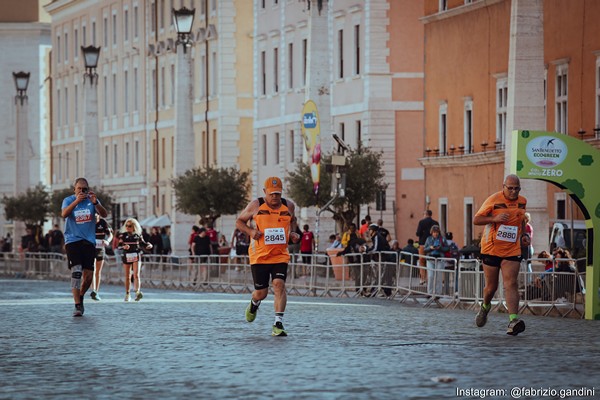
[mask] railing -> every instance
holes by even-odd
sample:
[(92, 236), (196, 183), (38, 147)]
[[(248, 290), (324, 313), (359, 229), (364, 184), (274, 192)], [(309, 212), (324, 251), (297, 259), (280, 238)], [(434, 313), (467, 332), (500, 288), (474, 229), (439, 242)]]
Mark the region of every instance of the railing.
[[(292, 255), (289, 265), (286, 286), (289, 294), (303, 296), (354, 297), (382, 297), (424, 306), (477, 309), (483, 297), (484, 277), (480, 261), (476, 259), (437, 258), (401, 252), (383, 252), (373, 256), (362, 253), (349, 254), (335, 259), (323, 254), (303, 255)], [(232, 258), (228, 255), (216, 255), (207, 257), (143, 255), (140, 277), (142, 287), (210, 292), (250, 293), (253, 289), (253, 280), (247, 256)], [(583, 317), (585, 285), (585, 273), (578, 272), (576, 268), (569, 272), (545, 272), (540, 266), (545, 260), (533, 259), (523, 262), (519, 278), (520, 312), (538, 315), (555, 315), (565, 317)], [(0, 276), (16, 278), (62, 280), (70, 279), (65, 255), (55, 253), (27, 253), (21, 256), (3, 252), (0, 256)], [(108, 256), (105, 261), (102, 273), (103, 284), (124, 285), (124, 272), (120, 257)], [(494, 309), (506, 309), (503, 290), (499, 288), (492, 302)], [(421, 284), (419, 276), (422, 269), (427, 270), (428, 282)], [(566, 261), (574, 265), (577, 260), (552, 260), (553, 266)], [(423, 259), (425, 266), (419, 266), (419, 256)]]

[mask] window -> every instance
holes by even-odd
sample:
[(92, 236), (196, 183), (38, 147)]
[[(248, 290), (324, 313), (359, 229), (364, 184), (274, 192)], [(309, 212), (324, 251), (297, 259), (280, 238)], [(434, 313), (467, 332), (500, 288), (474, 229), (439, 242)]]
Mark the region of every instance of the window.
[(79, 151), (80, 150), (76, 149), (75, 154), (75, 171), (79, 171), (80, 169), (80, 164)]
[(65, 125), (67, 125), (68, 126), (70, 121), (69, 116), (69, 97), (68, 88), (65, 88), (64, 91), (64, 96), (65, 120), (64, 118)]
[(203, 165), (208, 165), (207, 154), (208, 150), (207, 147), (205, 147), (204, 148), (205, 144), (208, 145), (208, 138), (206, 132), (207, 131), (202, 131), (202, 146), (204, 147), (202, 153), (202, 157), (201, 155)]
[(294, 130), (290, 130), (289, 135), (288, 144), (287, 146), (289, 158), (288, 156), (288, 162), (290, 163), (294, 162), (295, 158), (295, 134)]
[(134, 171), (135, 173), (139, 173), (140, 169), (140, 145), (139, 140), (135, 140), (134, 145)]
[[(473, 114), (472, 110), (473, 106), (472, 98), (467, 98), (464, 103), (464, 139), (465, 153), (470, 153), (474, 152), (474, 147), (473, 124)], [(445, 146), (442, 148), (440, 148), (440, 154), (445, 153), (446, 149)]]
[(58, 155), (58, 178), (59, 182), (62, 181), (62, 170), (63, 166), (62, 159), (62, 153), (59, 152)]
[(344, 124), (343, 122), (339, 124), (339, 137), (343, 140), (341, 141), (345, 141), (345, 122)]
[(113, 73), (112, 80), (112, 92), (113, 90), (112, 97), (112, 104), (113, 102), (112, 109), (112, 115), (116, 115), (117, 113), (117, 77), (116, 73)]
[(201, 98), (205, 98), (207, 95), (206, 84), (207, 86), (206, 67), (206, 55), (201, 55), (200, 70), (200, 75), (201, 85), (200, 83)]
[(302, 72), (303, 78), (302, 83), (305, 87), (306, 84), (307, 72), (307, 64), (308, 44), (307, 39), (303, 39), (302, 44), (303, 69)]
[(506, 137), (507, 111), (508, 88), (507, 83), (507, 78), (503, 78), (496, 81), (496, 149), (499, 150), (504, 148)]
[(360, 25), (355, 25), (354, 30), (354, 54), (355, 58), (354, 63), (354, 74), (359, 76), (360, 72), (360, 57), (361, 59), (360, 52)]
[[(87, 30), (85, 25), (83, 26), (82, 27), (82, 44), (83, 46), (87, 46)], [(80, 51), (77, 45), (76, 52), (78, 52)]]
[(170, 88), (170, 104), (173, 105), (175, 104), (175, 93), (176, 77), (175, 66), (173, 63), (171, 66), (171, 74), (170, 79), (171, 83)]
[(61, 61), (61, 37), (59, 36), (58, 35), (56, 40), (57, 46), (57, 52), (56, 50), (57, 63), (60, 63)]
[(78, 29), (75, 29), (74, 32), (74, 58), (78, 60), (79, 44)]
[(162, 168), (164, 169), (166, 166), (166, 138), (163, 137), (161, 140), (161, 160)]
[(276, 132), (275, 135), (275, 164), (278, 165), (280, 164), (280, 137), (279, 132)]
[(157, 169), (158, 163), (158, 154), (157, 143), (157, 139), (153, 139), (152, 142), (152, 169)]
[(109, 173), (109, 145), (107, 144), (105, 144), (104, 149), (104, 174), (106, 177)]
[(213, 129), (212, 142), (212, 152), (213, 160), (212, 158), (213, 164), (214, 165), (216, 165), (218, 161), (217, 158), (217, 143), (218, 145), (217, 136), (217, 130), (215, 129)]
[(261, 135), (261, 151), (262, 165), (265, 166), (267, 165), (267, 139), (265, 134)]
[(362, 139), (362, 125), (360, 120), (357, 120), (356, 123), (356, 148), (360, 148), (361, 147)]
[(211, 95), (215, 95), (217, 94), (217, 90), (218, 74), (217, 53), (213, 51), (212, 56), (212, 80), (211, 91)]
[(133, 10), (133, 18), (134, 38), (136, 39), (138, 38), (139, 30), (139, 21), (138, 10), (138, 6), (136, 5)]
[(70, 156), (69, 151), (66, 151), (65, 154), (65, 177), (68, 179), (70, 179)]
[(557, 199), (556, 202), (556, 219), (566, 219), (566, 201), (563, 197), (563, 199)]
[(162, 31), (164, 28), (164, 24), (165, 8), (165, 4), (164, 0), (160, 0), (159, 16), (159, 20), (160, 22), (159, 26)]
[(445, 102), (440, 105), (439, 110), (439, 149), (441, 155), (445, 152), (447, 139), (447, 103)]
[(130, 144), (131, 143), (127, 142), (125, 144), (125, 173), (128, 174), (130, 173)]
[(94, 20), (92, 23), (92, 42), (95, 47), (97, 42), (96, 37), (96, 23)]
[(261, 71), (261, 95), (266, 95), (266, 52), (262, 50), (261, 55), (261, 67), (260, 65)]
[(57, 126), (61, 126), (62, 124), (61, 111), (62, 113), (61, 106), (61, 90), (59, 89), (57, 89), (57, 107), (56, 114), (57, 122)]
[(108, 81), (106, 76), (104, 76), (103, 79), (103, 92), (104, 96), (103, 101), (103, 116), (106, 117), (108, 116)]
[(150, 15), (151, 21), (150, 19), (151, 27), (151, 32), (154, 33), (156, 28), (155, 23), (156, 14), (155, 3), (153, 0), (150, 5), (151, 13), (151, 17)]
[(112, 42), (113, 46), (116, 46), (117, 44), (117, 15), (115, 14), (113, 14), (112, 19)]
[(108, 21), (107, 17), (104, 17), (103, 20), (103, 45), (105, 48), (108, 44)]
[(344, 77), (344, 50), (343, 33), (343, 29), (342, 29), (338, 31), (338, 78), (341, 78), (340, 79)]
[(139, 103), (139, 95), (138, 97), (139, 90), (138, 73), (138, 69), (136, 66), (134, 69), (134, 75), (133, 79), (134, 79), (133, 85), (134, 83), (133, 91), (134, 99), (133, 109), (134, 111), (138, 111)]
[(273, 55), (273, 72), (274, 80), (273, 89), (274, 93), (278, 93), (279, 74), (278, 73), (278, 48), (274, 48)]
[(123, 20), (124, 26), (123, 28), (124, 40), (127, 41), (129, 40), (129, 12), (126, 8), (126, 10), (124, 10), (124, 15)]
[(124, 73), (124, 112), (127, 113), (129, 112), (129, 75), (127, 70), (125, 70)]
[(156, 92), (157, 90), (156, 82), (157, 78), (157, 73), (156, 69), (153, 68), (151, 72), (151, 76), (150, 77), (152, 81), (150, 87), (150, 102), (152, 109), (155, 109), (157, 106)]
[(473, 198), (469, 197), (464, 199), (464, 233), (465, 231), (464, 244), (469, 245), (473, 243), (473, 222), (472, 224), (473, 216)]
[(69, 61), (69, 53), (68, 49), (69, 49), (68, 37), (68, 33), (65, 33), (64, 36), (64, 61), (67, 62)]
[(447, 0), (439, 0), (439, 12), (446, 11), (448, 8)]
[(440, 227), (442, 232), (447, 232), (448, 230), (448, 199), (446, 198), (441, 198), (439, 199), (440, 205), (440, 221), (439, 219)]
[(562, 64), (556, 66), (556, 81), (555, 96), (556, 110), (555, 131), (560, 133), (567, 134), (568, 132), (568, 64)]
[(76, 83), (74, 86), (74, 122), (77, 123), (79, 122), (79, 103), (78, 90), (78, 86)]
[(113, 175), (117, 175), (118, 173), (118, 147), (117, 143), (113, 143)]
[(165, 107), (166, 102), (166, 98), (165, 93), (166, 92), (165, 87), (165, 68), (161, 66), (161, 75), (160, 94), (160, 103), (161, 107)]
[(293, 43), (289, 43), (288, 46), (288, 88), (291, 89), (294, 87), (294, 83), (293, 76), (294, 72), (293, 67)]

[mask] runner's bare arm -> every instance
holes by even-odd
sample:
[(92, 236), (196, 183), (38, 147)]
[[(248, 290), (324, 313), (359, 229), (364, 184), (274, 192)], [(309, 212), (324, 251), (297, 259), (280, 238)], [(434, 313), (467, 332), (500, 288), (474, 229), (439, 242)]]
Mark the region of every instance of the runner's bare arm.
[(250, 237), (256, 240), (260, 238), (262, 234), (260, 231), (251, 228), (248, 223), (254, 216), (258, 210), (260, 205), (258, 199), (255, 199), (249, 203), (239, 216), (236, 221), (236, 228), (245, 233)]

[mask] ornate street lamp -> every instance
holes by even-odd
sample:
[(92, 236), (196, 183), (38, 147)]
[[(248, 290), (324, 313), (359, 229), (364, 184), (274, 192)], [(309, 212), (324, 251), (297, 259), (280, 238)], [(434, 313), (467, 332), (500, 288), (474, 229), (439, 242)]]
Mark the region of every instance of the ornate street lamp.
[(173, 18), (176, 30), (178, 35), (177, 44), (183, 44), (183, 49), (185, 53), (190, 42), (190, 37), (192, 29), (195, 13), (195, 9), (188, 9), (184, 7), (178, 10), (172, 9)]
[(23, 105), (24, 101), (28, 99), (26, 93), (28, 86), (30, 75), (29, 71), (28, 73), (22, 71), (18, 72), (13, 72), (13, 78), (15, 83), (16, 91), (17, 89), (17, 94), (14, 101), (20, 101), (21, 105)]
[(86, 70), (86, 75), (93, 76), (97, 77), (96, 70), (100, 53), (101, 47), (95, 47), (92, 45), (86, 47), (80, 46), (83, 53), (84, 62)]

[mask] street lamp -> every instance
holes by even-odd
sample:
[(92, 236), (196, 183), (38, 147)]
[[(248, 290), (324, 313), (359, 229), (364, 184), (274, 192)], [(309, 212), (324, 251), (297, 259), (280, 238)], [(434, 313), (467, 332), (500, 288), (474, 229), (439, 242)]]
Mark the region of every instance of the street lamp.
[(92, 45), (86, 47), (80, 46), (83, 53), (84, 62), (86, 70), (85, 76), (92, 76), (97, 77), (96, 70), (100, 53), (101, 47), (95, 47)]
[(178, 37), (176, 44), (184, 44), (183, 49), (185, 53), (191, 42), (190, 39), (195, 13), (195, 9), (188, 9), (184, 7), (178, 10), (172, 9), (173, 18)]
[(15, 83), (16, 91), (17, 89), (17, 94), (15, 98), (15, 102), (19, 101), (22, 106), (27, 99), (26, 91), (27, 91), (30, 75), (29, 71), (28, 73), (21, 71), (19, 72), (13, 72), (13, 78)]
[[(85, 68), (83, 90), (84, 98), (84, 107), (85, 117), (83, 138), (84, 154), (84, 175), (92, 185), (96, 185), (100, 184), (100, 163), (99, 148), (98, 144), (99, 140), (98, 113), (98, 95), (97, 91), (98, 75), (96, 72), (101, 48), (90, 45), (87, 47), (81, 46)], [(89, 81), (89, 85), (84, 84)]]
[[(172, 9), (174, 23), (177, 33), (176, 49), (177, 55), (176, 70), (176, 78), (175, 129), (174, 133), (175, 139), (173, 178), (177, 178), (195, 166), (195, 140), (193, 120), (193, 65), (191, 51), (187, 53), (187, 48), (191, 46), (191, 34), (195, 10), (184, 7), (178, 10)], [(172, 216), (171, 240), (175, 254), (181, 254), (187, 250), (187, 234), (190, 226), (194, 224), (194, 217), (175, 210)], [(176, 204), (175, 191), (171, 191), (172, 204)], [(179, 45), (183, 46), (183, 51), (179, 50)]]

